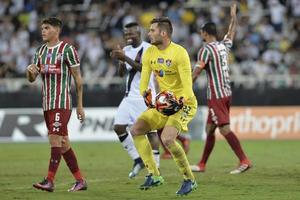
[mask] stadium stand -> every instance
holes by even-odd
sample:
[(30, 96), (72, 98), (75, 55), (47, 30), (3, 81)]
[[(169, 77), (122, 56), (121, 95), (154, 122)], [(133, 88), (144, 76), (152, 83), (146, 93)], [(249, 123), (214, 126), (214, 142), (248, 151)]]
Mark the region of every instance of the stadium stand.
[[(137, 1), (104, 0), (100, 1), (86, 0), (0, 0), (0, 92), (15, 91), (25, 88), (38, 86), (28, 84), (24, 76), (25, 69), (31, 61), (35, 50), (40, 41), (39, 32), (39, 23), (42, 18), (48, 16), (57, 16), (63, 19), (64, 25), (62, 39), (75, 45), (81, 57), (83, 73), (86, 87), (91, 89), (96, 88), (106, 89), (122, 83), (123, 79), (117, 77), (115, 64), (109, 57), (109, 53), (113, 46), (122, 42), (122, 26), (131, 21), (139, 21), (147, 29), (150, 21), (153, 17), (164, 15), (169, 17), (174, 25), (174, 32), (173, 39), (187, 48), (192, 61), (196, 61), (197, 51), (203, 43), (197, 32), (205, 21), (212, 21), (218, 24), (220, 32), (224, 32), (229, 23), (229, 16), (225, 15), (229, 11), (230, 1), (216, 1), (198, 0), (148, 1), (144, 3)], [(232, 78), (235, 87), (253, 88), (258, 87), (262, 89), (266, 87), (277, 88), (300, 88), (300, 66), (297, 60), (300, 50), (300, 2), (296, 0), (240, 0), (239, 25), (233, 51), (230, 58)], [(197, 87), (204, 87), (205, 79), (200, 79)]]

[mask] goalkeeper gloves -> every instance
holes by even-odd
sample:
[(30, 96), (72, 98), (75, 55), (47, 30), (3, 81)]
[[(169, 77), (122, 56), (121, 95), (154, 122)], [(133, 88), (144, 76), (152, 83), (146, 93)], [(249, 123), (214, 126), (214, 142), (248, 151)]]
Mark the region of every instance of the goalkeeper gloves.
[(152, 101), (152, 95), (150, 87), (149, 89), (145, 91), (143, 95), (144, 101), (147, 107), (150, 108), (155, 108), (155, 107)]
[(169, 105), (161, 110), (162, 114), (169, 116), (174, 114), (180, 110), (183, 106), (184, 102), (184, 98), (182, 97), (180, 97), (179, 100), (175, 99), (168, 99), (168, 101)]

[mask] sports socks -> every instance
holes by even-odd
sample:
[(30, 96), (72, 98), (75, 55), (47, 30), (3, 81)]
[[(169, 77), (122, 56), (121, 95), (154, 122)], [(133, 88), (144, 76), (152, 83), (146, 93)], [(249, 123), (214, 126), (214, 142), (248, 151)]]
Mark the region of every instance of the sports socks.
[(140, 157), (138, 152), (134, 144), (134, 142), (131, 134), (129, 134), (126, 132), (118, 136), (121, 143), (123, 147), (127, 152), (132, 159), (133, 160), (135, 160), (139, 158)]
[(175, 141), (175, 142), (169, 145), (168, 148), (173, 157), (173, 158), (177, 165), (185, 180), (189, 179), (193, 181), (195, 180), (194, 176), (190, 168), (189, 163), (187, 159), (186, 155), (183, 149), (180, 144), (177, 144), (179, 143)]
[(76, 180), (78, 180), (82, 181), (83, 179), (79, 168), (78, 165), (77, 159), (73, 150), (72, 149), (71, 147), (70, 149), (63, 154), (63, 157), (69, 169), (73, 175)]
[(152, 151), (154, 158), (157, 168), (161, 167), (160, 166), (160, 154), (159, 150), (152, 150)]
[(215, 143), (215, 134), (208, 134), (207, 136), (205, 145), (201, 160), (200, 160), (199, 164), (201, 163), (206, 164), (207, 161), (214, 147)]
[(160, 176), (160, 173), (156, 165), (153, 154), (151, 146), (149, 141), (146, 135), (138, 135), (140, 136), (135, 136), (133, 137), (136, 148), (144, 163), (149, 173), (155, 176)]
[(52, 182), (53, 182), (58, 168), (60, 163), (61, 157), (61, 147), (51, 147), (51, 155), (49, 163), (47, 179), (48, 180)]
[(243, 151), (239, 141), (235, 134), (232, 131), (230, 132), (224, 136), (227, 141), (238, 158), (239, 158), (240, 162), (247, 160), (247, 158)]

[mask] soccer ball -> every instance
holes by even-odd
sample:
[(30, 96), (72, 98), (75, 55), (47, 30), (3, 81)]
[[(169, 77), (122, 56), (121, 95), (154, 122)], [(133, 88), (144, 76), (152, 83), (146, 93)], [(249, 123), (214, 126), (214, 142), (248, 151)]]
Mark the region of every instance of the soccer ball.
[(155, 102), (155, 106), (158, 111), (164, 114), (166, 110), (167, 110), (172, 106), (171, 102), (174, 101), (172, 102), (176, 101), (176, 98), (172, 92), (168, 91), (163, 91), (159, 93), (156, 97)]

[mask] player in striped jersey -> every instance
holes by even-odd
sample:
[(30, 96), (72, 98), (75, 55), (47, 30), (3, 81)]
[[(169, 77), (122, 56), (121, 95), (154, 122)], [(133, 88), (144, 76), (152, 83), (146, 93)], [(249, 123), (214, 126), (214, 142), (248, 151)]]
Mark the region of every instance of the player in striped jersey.
[(52, 17), (42, 20), (41, 28), (42, 38), (45, 44), (38, 48), (34, 57), (33, 63), (27, 67), (26, 75), (28, 80), (31, 82), (35, 81), (40, 73), (43, 81), (42, 87), (44, 116), (48, 131), (48, 136), (51, 149), (51, 155), (49, 163), (48, 174), (46, 178), (41, 182), (33, 185), (35, 188), (51, 192), (54, 190), (54, 178), (62, 156), (76, 180), (75, 184), (68, 191), (72, 192), (80, 190), (86, 190), (87, 186), (86, 182), (82, 176), (78, 166), (77, 159), (70, 145), (68, 134), (67, 125), (71, 115), (72, 105), (70, 90), (71, 90), (71, 76), (73, 77), (76, 85), (77, 99), (77, 118), (82, 122), (84, 121), (85, 117), (82, 100), (82, 95), (83, 91), (82, 86), (82, 79), (80, 71), (80, 62), (75, 48), (69, 44), (59, 40), (59, 35), (61, 31), (62, 23), (59, 19)]
[(197, 165), (192, 165), (191, 167), (194, 172), (204, 172), (207, 160), (214, 147), (215, 141), (215, 131), (218, 126), (220, 132), (225, 138), (240, 161), (238, 168), (237, 168), (230, 172), (232, 174), (237, 174), (248, 170), (251, 166), (251, 164), (244, 152), (237, 137), (230, 128), (230, 120), (229, 114), (231, 99), (231, 91), (229, 75), (228, 56), (236, 30), (237, 19), (236, 14), (236, 4), (231, 5), (231, 21), (228, 32), (222, 41), (217, 41), (217, 36), (216, 25), (211, 22), (204, 25), (200, 31), (201, 36), (206, 43), (206, 45), (200, 49), (197, 62), (193, 72), (193, 81), (195, 81), (203, 69), (206, 70), (206, 73), (208, 81), (207, 95), (208, 101), (208, 111), (209, 109), (206, 128), (207, 138), (203, 154), (201, 159)]

